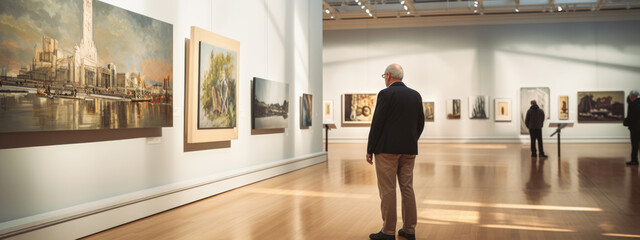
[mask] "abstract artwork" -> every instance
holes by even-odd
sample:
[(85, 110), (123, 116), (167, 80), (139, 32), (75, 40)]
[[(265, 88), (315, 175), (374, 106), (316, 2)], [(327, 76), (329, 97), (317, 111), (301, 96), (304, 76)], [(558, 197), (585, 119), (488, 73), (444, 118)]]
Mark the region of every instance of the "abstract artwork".
[(461, 115), (461, 100), (459, 99), (448, 99), (446, 103), (447, 111), (446, 111), (448, 120), (449, 119), (460, 119)]
[(343, 105), (342, 107), (343, 111), (342, 118), (342, 124), (346, 125), (351, 124), (370, 124), (373, 118), (375, 108), (375, 104), (377, 99), (377, 94), (342, 94), (342, 101)]
[(289, 107), (289, 100), (288, 95), (289, 89), (289, 85), (284, 83), (254, 77), (253, 82), (252, 109), (252, 121), (253, 129), (283, 129), (288, 127)]
[(300, 127), (303, 128), (307, 128), (311, 126), (312, 124), (312, 95), (310, 94), (304, 94), (301, 96), (300, 105)]
[(324, 102), (323, 100), (323, 123), (332, 123), (334, 122), (333, 117), (333, 101), (329, 100), (325, 100)]
[(558, 107), (559, 114), (558, 117), (559, 120), (568, 120), (569, 118), (569, 111), (568, 96), (559, 96)]
[(623, 122), (624, 118), (625, 102), (624, 91), (595, 91), (591, 92), (578, 92), (578, 122), (606, 122), (610, 123), (617, 122)]
[(547, 119), (551, 118), (550, 117), (550, 104), (549, 106), (550, 98), (550, 89), (547, 87), (539, 87), (535, 88), (520, 88), (520, 118), (521, 134), (529, 134), (529, 131), (525, 124), (525, 120), (527, 112), (531, 106), (531, 100), (536, 100), (537, 104), (544, 112)]
[(191, 38), (188, 43), (186, 93), (185, 97), (186, 109), (185, 125), (186, 143), (200, 143), (229, 141), (238, 138), (238, 97), (239, 89), (238, 82), (240, 47), (239, 42), (196, 27), (191, 27)]
[(489, 117), (489, 97), (487, 96), (470, 96), (469, 99), (469, 115), (470, 119), (488, 119)]
[(423, 102), (423, 112), (424, 110), (425, 121), (434, 121), (434, 102)]
[(501, 98), (496, 98), (495, 101), (495, 121), (498, 122), (509, 122), (512, 120), (511, 115), (511, 99)]
[(173, 126), (173, 50), (173, 25), (99, 1), (87, 0), (27, 0), (3, 0), (0, 4), (0, 121), (0, 132), (20, 132), (168, 127)]

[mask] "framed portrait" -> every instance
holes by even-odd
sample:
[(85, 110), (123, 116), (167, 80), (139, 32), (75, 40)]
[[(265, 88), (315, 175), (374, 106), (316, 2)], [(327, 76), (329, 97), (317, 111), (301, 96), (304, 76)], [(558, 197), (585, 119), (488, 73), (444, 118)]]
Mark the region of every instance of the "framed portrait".
[(489, 97), (487, 96), (470, 96), (469, 99), (469, 115), (470, 119), (488, 119), (489, 117)]
[(57, 1), (35, 0), (30, 1), (4, 0), (1, 4), (0, 18), (2, 22), (0, 29), (0, 88), (0, 133), (120, 129), (173, 127), (173, 25), (100, 1)]
[(586, 91), (582, 92), (578, 92), (578, 122), (589, 123), (618, 123), (624, 121), (625, 101), (624, 91)]
[(372, 120), (376, 102), (377, 98), (377, 94), (363, 94), (360, 93), (356, 94), (342, 94), (342, 125), (351, 126), (360, 125), (370, 125)]
[(185, 121), (186, 143), (196, 143), (228, 141), (238, 138), (238, 93), (239, 89), (238, 82), (240, 47), (239, 42), (196, 27), (191, 27), (191, 38), (189, 42), (188, 51), (186, 92)]
[(333, 115), (333, 101), (329, 100), (325, 100), (324, 102), (323, 100), (323, 123), (332, 123), (334, 122)]
[(423, 102), (423, 108), (425, 119), (425, 121), (429, 121), (430, 122), (434, 121), (434, 102)]
[(531, 100), (536, 100), (538, 106), (543, 110), (548, 120), (550, 117), (550, 88), (546, 87), (533, 87), (529, 88), (520, 88), (520, 124), (521, 134), (529, 134), (529, 131), (525, 124), (525, 120), (527, 112), (531, 106)]
[(271, 129), (283, 129), (288, 127), (289, 107), (289, 84), (254, 77), (253, 82), (252, 107), (252, 129), (258, 130)]
[(313, 125), (312, 124), (312, 95), (310, 94), (304, 94), (301, 96), (300, 103), (300, 127), (303, 128), (308, 128)]
[(511, 99), (505, 98), (497, 98), (494, 100), (495, 104), (494, 108), (495, 114), (495, 121), (498, 122), (509, 122), (512, 120), (511, 113)]
[(561, 120), (568, 120), (569, 118), (569, 103), (568, 96), (559, 96), (558, 107), (558, 113), (559, 111), (558, 119)]
[(447, 99), (446, 106), (447, 110), (446, 111), (448, 120), (449, 119), (460, 119), (461, 115), (461, 99), (449, 99), (448, 101)]

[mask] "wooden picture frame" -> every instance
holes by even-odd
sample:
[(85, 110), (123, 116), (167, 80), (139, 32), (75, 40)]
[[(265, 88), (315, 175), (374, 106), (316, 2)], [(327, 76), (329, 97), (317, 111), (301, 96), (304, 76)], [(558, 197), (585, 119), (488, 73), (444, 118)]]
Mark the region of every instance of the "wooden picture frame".
[(565, 96), (559, 96), (558, 107), (558, 119), (561, 120), (568, 120), (569, 118), (569, 101), (568, 96), (564, 95)]
[(495, 121), (498, 122), (511, 122), (512, 120), (512, 107), (512, 102), (510, 98), (496, 98), (495, 100), (494, 98), (495, 106), (494, 104), (495, 114)]
[[(238, 139), (239, 116), (237, 115), (239, 112), (238, 102), (239, 96), (239, 73), (240, 43), (234, 40), (208, 31), (197, 27), (191, 26), (191, 37), (188, 48), (185, 93), (185, 125), (186, 143), (198, 143), (228, 141)], [(201, 42), (212, 45), (218, 48), (224, 49), (235, 53), (235, 58), (234, 73), (231, 73), (231, 81), (235, 81), (235, 91), (232, 91), (228, 94), (235, 94), (235, 103), (233, 107), (236, 114), (234, 127), (204, 129), (199, 127), (200, 100), (200, 48)]]

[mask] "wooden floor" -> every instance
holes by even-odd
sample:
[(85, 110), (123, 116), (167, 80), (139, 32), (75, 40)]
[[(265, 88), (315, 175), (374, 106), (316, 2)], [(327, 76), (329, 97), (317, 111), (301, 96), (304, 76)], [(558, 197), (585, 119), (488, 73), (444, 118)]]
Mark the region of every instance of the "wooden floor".
[[(546, 145), (548, 160), (531, 159), (527, 144), (422, 144), (414, 172), (414, 183), (418, 207), (417, 239), (640, 239), (640, 176), (637, 167), (628, 167), (623, 163), (629, 160), (630, 145), (626, 144), (563, 144), (562, 159), (558, 160), (555, 144)], [(362, 144), (330, 144), (329, 161), (247, 186), (90, 236), (85, 239), (368, 239), (368, 234), (379, 231), (381, 219), (374, 167), (367, 164), (364, 158), (366, 146)]]

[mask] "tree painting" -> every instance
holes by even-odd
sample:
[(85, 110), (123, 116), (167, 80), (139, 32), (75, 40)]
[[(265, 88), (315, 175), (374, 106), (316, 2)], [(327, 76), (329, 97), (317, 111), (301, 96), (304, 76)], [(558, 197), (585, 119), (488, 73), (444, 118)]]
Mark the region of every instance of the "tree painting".
[(236, 83), (236, 54), (235, 52), (220, 48), (201, 42), (200, 61), (200, 103), (199, 128), (231, 128), (236, 127), (237, 108)]

